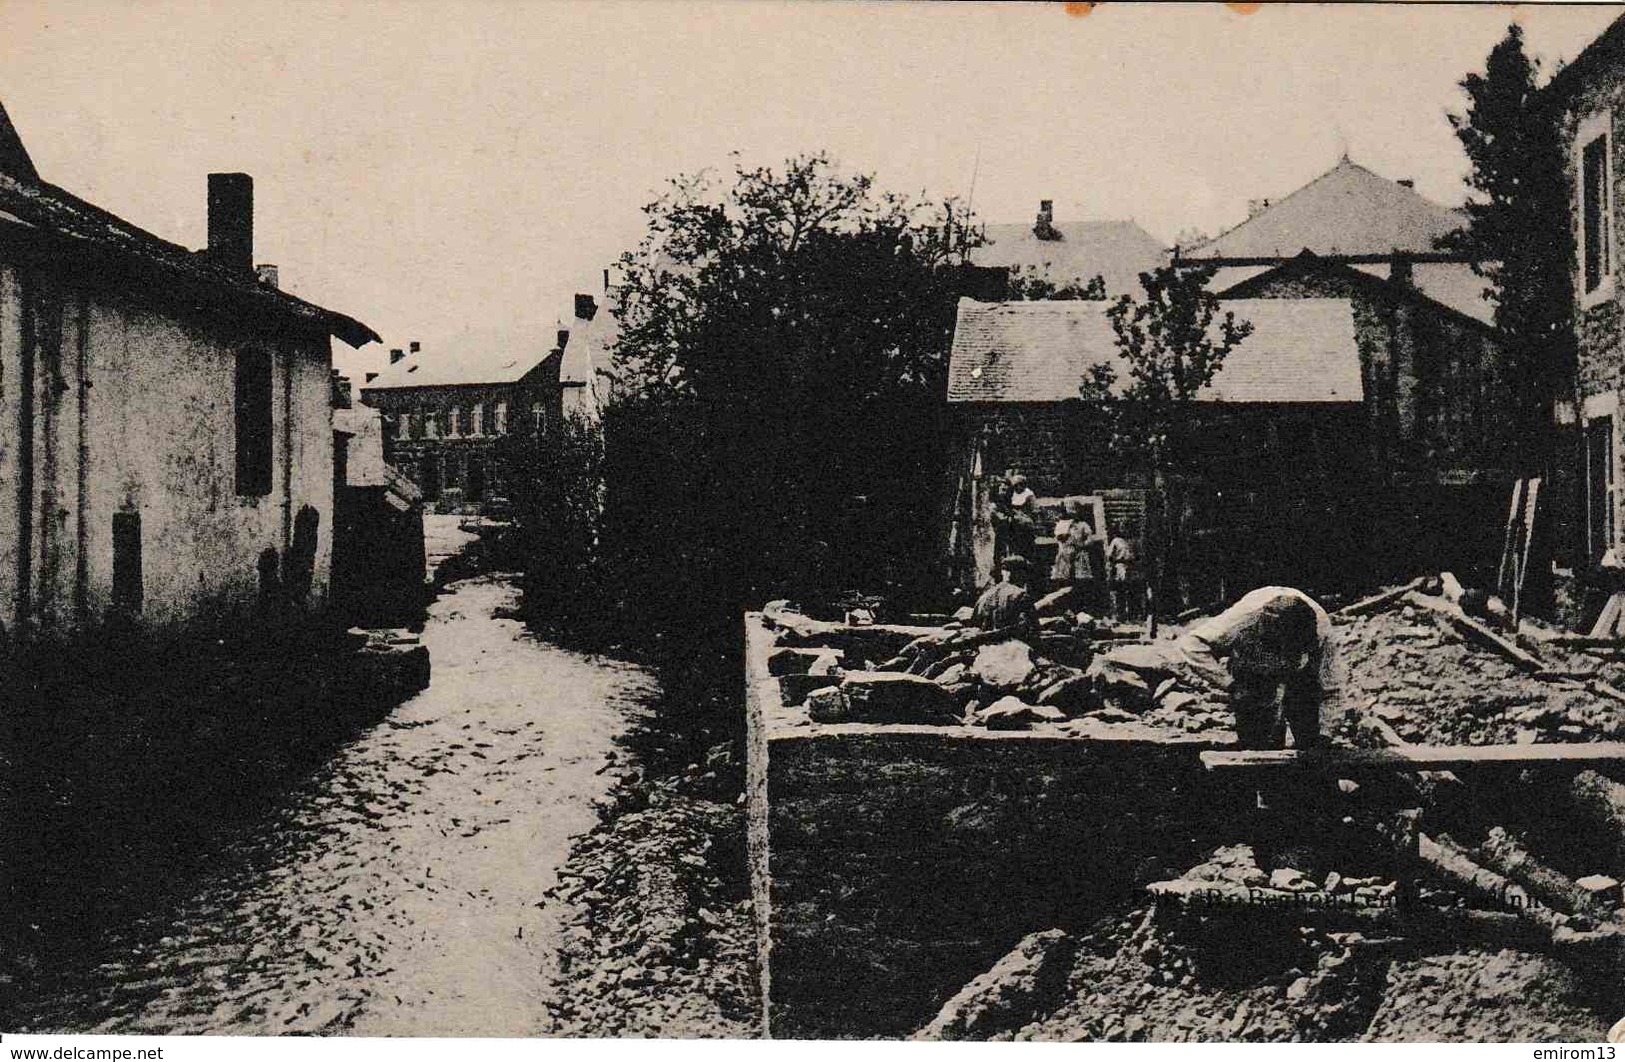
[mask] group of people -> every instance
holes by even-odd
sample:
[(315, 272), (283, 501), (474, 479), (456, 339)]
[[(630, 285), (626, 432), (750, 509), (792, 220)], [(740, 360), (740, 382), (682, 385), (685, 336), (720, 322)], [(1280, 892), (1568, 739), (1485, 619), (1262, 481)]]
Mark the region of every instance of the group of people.
[[(1097, 612), (1109, 606), (1112, 616), (1126, 617), (1133, 604), (1130, 590), (1134, 577), (1134, 549), (1128, 540), (1120, 534), (1107, 538), (1103, 528), (1095, 527), (1080, 498), (1067, 498), (1063, 504), (1063, 516), (1052, 528), (1057, 550), (1047, 576), (1050, 588), (1075, 587), (1084, 609)], [(1024, 475), (1016, 473), (1001, 479), (994, 489), (990, 515), (993, 528), (995, 563), (1002, 567), (1010, 560), (1023, 567), (1031, 582), (1042, 518), (1036, 496)]]
[[(1321, 746), (1321, 704), (1335, 695), (1340, 684), (1327, 612), (1309, 596), (1293, 588), (1272, 586), (1253, 590), (1218, 615), (1197, 623), (1179, 638), (1103, 653), (1104, 659), (1132, 669), (1149, 668), (1175, 677), (1169, 687), (1183, 687), (1216, 701), (1230, 703), (1239, 743), (1244, 748), (1283, 748), (1289, 731), (1296, 749)], [(973, 623), (985, 630), (1037, 628), (1038, 622), (1031, 591), (1032, 567), (1029, 559), (1036, 536), (1036, 499), (1022, 476), (1010, 477), (1003, 539), (995, 538), (1001, 577), (980, 596), (973, 611)], [(1089, 524), (1081, 506), (1071, 502), (1056, 529), (1057, 553), (1050, 577), (1055, 584), (1093, 588), (1102, 573), (1108, 585), (1127, 585), (1132, 554), (1114, 549), (1120, 537), (1102, 545), (1103, 536)], [(1027, 521), (1012, 518), (1024, 511)], [(1121, 661), (1110, 660), (1119, 651)]]

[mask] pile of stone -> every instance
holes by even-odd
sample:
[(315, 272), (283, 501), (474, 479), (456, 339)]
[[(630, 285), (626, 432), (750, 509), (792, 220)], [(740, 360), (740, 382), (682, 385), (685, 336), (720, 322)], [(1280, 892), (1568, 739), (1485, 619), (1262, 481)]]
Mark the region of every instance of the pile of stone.
[(979, 727), (991, 730), (1057, 729), (1062, 732), (1091, 733), (1103, 727), (1127, 726), (1188, 732), (1221, 730), (1230, 724), (1227, 710), (1175, 688), (1170, 676), (1158, 673), (1150, 656), (1145, 669), (1097, 658), (1097, 649), (1129, 643), (1139, 633), (1066, 608), (1068, 591), (1060, 591), (1038, 601), (1039, 624), (1035, 630), (988, 632), (969, 626), (969, 608), (940, 626), (846, 625), (812, 621), (780, 602), (765, 610), (766, 619), (780, 633), (766, 665), (779, 682), (783, 704), (805, 707), (806, 719), (816, 723), (876, 723)]
[(1345, 702), (1348, 707), (1380, 719), (1405, 740), (1413, 743), (1462, 745), (1577, 742), (1612, 736), (1625, 716), (1625, 704), (1588, 683), (1583, 659), (1556, 658), (1551, 650), (1543, 650), (1551, 670), (1535, 673), (1464, 639), (1459, 631), (1434, 611), (1401, 601), (1394, 608), (1371, 615), (1344, 619), (1335, 626), (1340, 654), (1346, 667)]

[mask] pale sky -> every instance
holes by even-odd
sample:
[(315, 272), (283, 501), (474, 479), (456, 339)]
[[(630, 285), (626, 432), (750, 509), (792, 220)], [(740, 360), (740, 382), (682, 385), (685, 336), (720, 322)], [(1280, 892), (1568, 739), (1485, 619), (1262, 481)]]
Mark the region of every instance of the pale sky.
[[(1190, 225), (1212, 233), (1243, 218), (1247, 199), (1281, 196), (1330, 168), (1345, 148), (1354, 160), (1446, 204), (1460, 203), (1465, 162), (1444, 114), (1462, 105), (1457, 80), (1477, 69), (1512, 17), (1547, 64), (1573, 57), (1622, 10), (1614, 5), (1271, 7), (1244, 16), (1218, 4), (1106, 4), (1079, 18), (1057, 4), (841, 4), (791, 0), (279, 0), (275, 3), (0, 0), (0, 95), (45, 178), (164, 237), (196, 248), (205, 242), (205, 173), (244, 170), (256, 177), (256, 261), (278, 263), (287, 290), (368, 322), (394, 347), (415, 338), (448, 358), (475, 343), (547, 347), (574, 291), (597, 291), (602, 269), (640, 237), (644, 205), (670, 176), (711, 166), (726, 173), (734, 150), (753, 165), (821, 149), (899, 192), (970, 195), (984, 221), (1030, 221), (1040, 198), (1054, 198), (1060, 220), (1132, 217), (1165, 242)], [(385, 357), (376, 344), (359, 356), (335, 343), (338, 364), (355, 374)]]

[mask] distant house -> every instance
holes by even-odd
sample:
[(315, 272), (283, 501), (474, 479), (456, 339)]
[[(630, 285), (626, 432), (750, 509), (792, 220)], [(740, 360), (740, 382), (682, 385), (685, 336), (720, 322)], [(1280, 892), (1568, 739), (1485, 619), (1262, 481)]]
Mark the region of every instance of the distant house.
[(1570, 218), (1577, 253), (1572, 264), (1577, 379), (1572, 382), (1576, 401), (1558, 406), (1559, 421), (1573, 429), (1573, 448), (1565, 448), (1567, 470), (1577, 486), (1576, 542), (1570, 545), (1581, 568), (1598, 563), (1607, 551), (1625, 544), (1621, 492), (1621, 395), (1625, 390), (1625, 285), (1618, 260), (1625, 203), (1615, 175), (1622, 148), (1618, 130), (1625, 111), (1620, 92), (1625, 83), (1625, 20), (1622, 16), (1555, 77), (1546, 91), (1561, 115), (1568, 148), (1568, 170), (1572, 191)]
[(65, 636), (94, 629), (111, 616), (155, 628), (232, 615), (273, 599), (316, 608), (327, 600), (334, 490), (334, 439), (330, 394), (331, 336), (358, 347), (378, 337), (362, 323), (277, 290), (274, 268), (253, 263), (253, 182), (247, 174), (208, 175), (208, 249), (196, 252), (161, 239), (42, 180), (4, 109), (0, 107), (0, 624), (12, 638)]
[(1131, 220), (1055, 222), (1052, 200), (1042, 201), (1034, 224), (987, 224), (983, 231), (987, 242), (969, 254), (974, 266), (1007, 268), (1013, 278), (1037, 278), (1062, 287), (1070, 284), (1085, 285), (1096, 275), (1102, 276), (1109, 293), (1139, 292), (1138, 275), (1164, 264), (1168, 254), (1157, 239)]
[(596, 418), (606, 396), (597, 369), (607, 367), (608, 351), (614, 340), (614, 319), (589, 295), (576, 295), (571, 327), (560, 327), (547, 350), (477, 349), (440, 353), (425, 352), (415, 341), (408, 350), (391, 349), (389, 366), (366, 380), (360, 390), (363, 401), (382, 414), (386, 460), (416, 484), (425, 501), (434, 502), (449, 496), (474, 505), (507, 492), (499, 449), (501, 440), (516, 432), (535, 433), (567, 413)]
[(1344, 157), (1327, 173), (1279, 200), (1254, 200), (1250, 217), (1213, 240), (1180, 252), (1181, 261), (1208, 264), (1217, 269), (1209, 289), (1223, 298), (1261, 299), (1344, 298), (1352, 302), (1362, 359), (1373, 463), (1395, 482), (1417, 485), (1472, 485), (1499, 492), (1507, 478), (1512, 446), (1512, 397), (1504, 350), (1493, 325), (1493, 306), (1484, 294), (1486, 282), (1461, 255), (1439, 250), (1438, 240), (1465, 224), (1465, 215), (1419, 196), (1408, 181), (1386, 179)]
[[(1193, 529), (1222, 529), (1229, 538), (1212, 542), (1218, 551), (1203, 561), (1215, 583), (1233, 586), (1273, 579), (1302, 579), (1347, 567), (1345, 549), (1367, 486), (1360, 474), (1368, 446), (1362, 364), (1353, 303), (1345, 298), (1227, 299), (1224, 309), (1253, 324), (1254, 331), (1230, 356), (1201, 400), (1203, 453), (1192, 499), (1200, 508), (1190, 515)], [(1134, 539), (1141, 535), (1146, 481), (1117, 454), (1078, 391), (1091, 365), (1121, 362), (1103, 301), (980, 302), (961, 299), (952, 347), (947, 397), (963, 441), (953, 534), (961, 577), (980, 585), (989, 579), (993, 561), (989, 504), (994, 480), (1008, 471), (1021, 470), (1043, 497), (1102, 496), (1110, 532)]]
[(415, 342), (409, 352), (391, 349), (389, 366), (359, 389), (363, 402), (381, 413), (386, 460), (415, 484), (426, 502), (436, 502), (446, 492), (474, 504), (505, 492), (497, 449), (500, 441), (514, 431), (538, 431), (548, 417), (560, 414), (559, 373), (559, 339), (547, 348), (527, 351), (482, 349), (425, 353)]

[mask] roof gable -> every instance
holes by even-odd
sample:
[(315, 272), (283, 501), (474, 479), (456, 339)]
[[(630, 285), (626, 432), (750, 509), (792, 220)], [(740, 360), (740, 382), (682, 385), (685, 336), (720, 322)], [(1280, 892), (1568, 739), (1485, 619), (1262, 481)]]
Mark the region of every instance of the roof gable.
[(1188, 259), (1292, 257), (1307, 249), (1318, 255), (1386, 255), (1396, 250), (1416, 254), (1437, 253), (1437, 239), (1467, 223), (1464, 214), (1426, 199), (1409, 186), (1384, 178), (1345, 157), (1331, 170), (1210, 241), (1182, 253)]
[(362, 393), (386, 389), (515, 384), (546, 362), (555, 351), (517, 351), (510, 346), (476, 347), (459, 353), (420, 352), (382, 370), (376, 378), (362, 388)]
[[(1117, 366), (1120, 378), (1126, 374), (1104, 301), (1048, 301), (984, 303), (960, 299), (950, 361), (948, 396), (949, 402), (1052, 402), (1078, 398), (1080, 386), (1090, 366), (1105, 362)], [(1246, 403), (1359, 403), (1363, 398), (1361, 369), (1350, 303), (1345, 299), (1224, 299), (1222, 307), (1254, 325), (1254, 332), (1231, 352), (1200, 401)]]
[(39, 183), (40, 176), (1, 101), (0, 104), (0, 171), (18, 181), (30, 184)]

